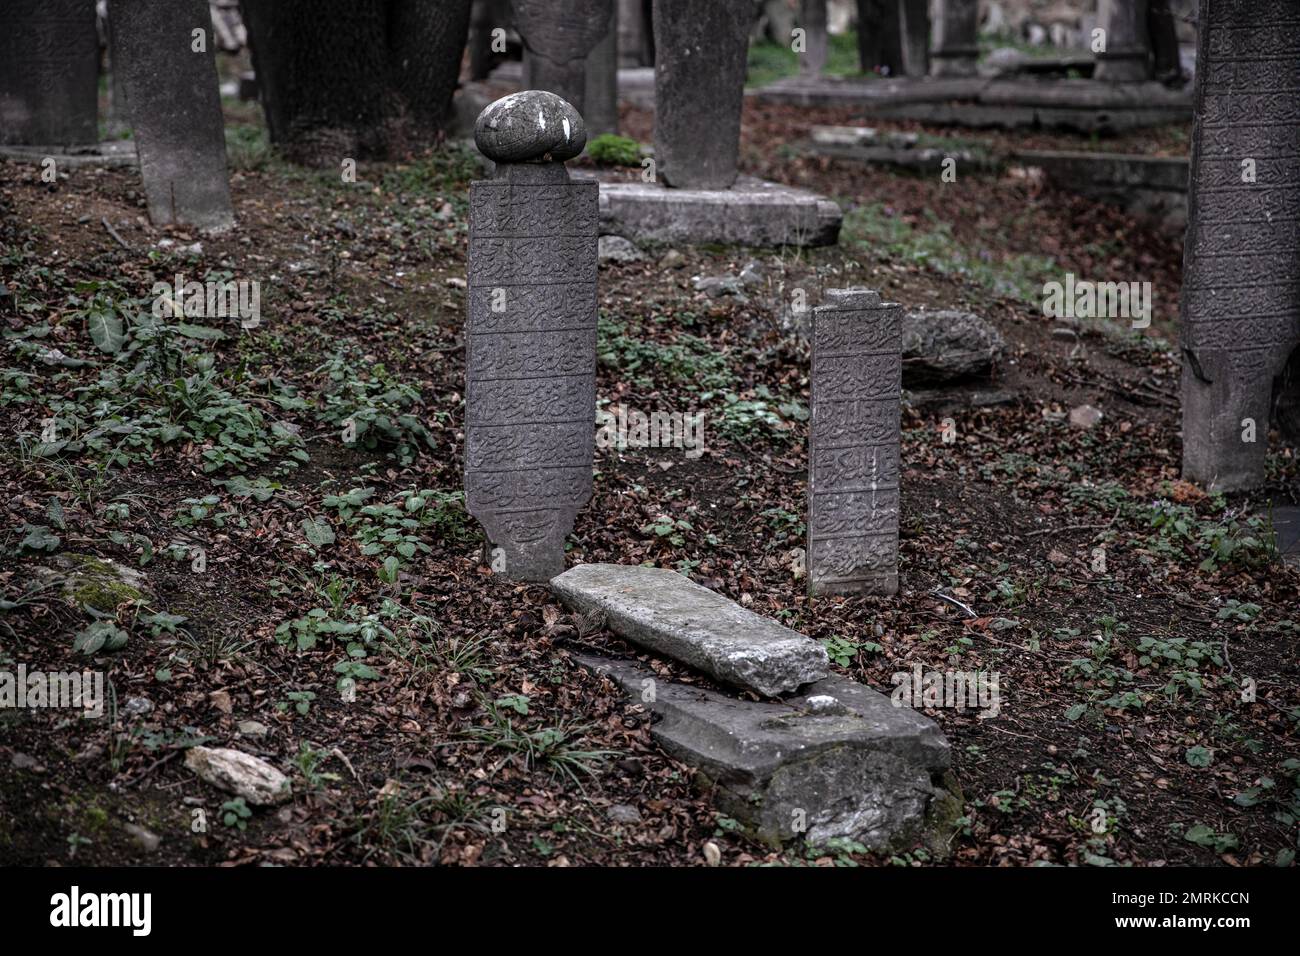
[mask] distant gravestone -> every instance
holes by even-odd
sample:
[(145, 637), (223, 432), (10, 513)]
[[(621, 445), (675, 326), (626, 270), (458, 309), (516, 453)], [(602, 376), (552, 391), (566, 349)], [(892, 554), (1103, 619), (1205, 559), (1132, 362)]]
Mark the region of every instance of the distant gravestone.
[(712, 0), (704, 5), (695, 0), (655, 0), (653, 20), (656, 53), (654, 143), (657, 175), (667, 186), (717, 190), (729, 188), (736, 180), (749, 31), (755, 13), (752, 0)]
[(586, 59), (609, 29), (613, 0), (513, 0), (516, 27), (525, 46), (524, 86), (528, 89), (548, 91), (556, 94), (584, 113), (587, 84)]
[(1151, 77), (1150, 40), (1147, 17), (1147, 0), (1099, 0), (1098, 15), (1100, 28), (1105, 31), (1105, 50), (1097, 53), (1097, 64), (1094, 75), (1096, 79), (1114, 82), (1141, 82)]
[(636, 68), (652, 66), (654, 61), (651, 22), (652, 0), (616, 0), (618, 8), (617, 18), (619, 67)]
[(595, 181), (571, 182), (563, 161), (581, 153), (587, 137), (581, 116), (562, 98), (543, 91), (524, 91), (491, 103), (478, 118), (474, 137), (481, 152), (497, 164), (493, 178), (470, 185), (465, 481), (467, 509), (485, 526), (493, 569), (514, 580), (544, 581), (564, 571), (564, 543), (578, 511), (591, 498), (595, 411), (598, 185)]
[(805, 31), (805, 50), (799, 61), (800, 74), (807, 77), (817, 77), (821, 75), (826, 66), (828, 51), (828, 23), (827, 0), (800, 0), (800, 25)]
[[(229, 228), (234, 222), (227, 172), (224, 130), (208, 0), (173, 0), (168, 5), (111, 0), (113, 58), (116, 69), (120, 70), (151, 220), (156, 225), (187, 225), (209, 230)], [(195, 36), (195, 30), (203, 30), (201, 43)]]
[(863, 289), (828, 290), (827, 303), (814, 309), (813, 327), (807, 572), (810, 594), (895, 594), (898, 587), (897, 561), (899, 508), (902, 305), (883, 303), (878, 293)]
[(93, 144), (97, 142), (98, 46), (94, 0), (6, 0), (0, 6), (0, 144), (66, 146)]
[(913, 77), (923, 77), (929, 73), (930, 26), (929, 13), (929, 0), (899, 0), (899, 24), (902, 47), (904, 74)]
[(935, 26), (936, 37), (931, 62), (931, 73), (936, 76), (974, 76), (979, 52), (977, 40), (979, 7), (978, 0), (938, 0), (938, 14)]
[(1300, 13), (1282, 14), (1270, 0), (1201, 1), (1200, 10), (1188, 230), (1185, 242), (1181, 313), (1183, 436), (1183, 476), (1218, 490), (1253, 488), (1263, 482), (1274, 378), (1282, 373), (1300, 338), (1300, 114)]
[(609, 8), (609, 18), (604, 35), (587, 56), (584, 105), (581, 111), (589, 134), (592, 138), (604, 134), (617, 134), (619, 117), (618, 110), (618, 49), (617, 4), (610, 3)]
[(857, 36), (860, 66), (863, 73), (879, 72), (889, 75), (902, 74), (904, 65), (900, 29), (898, 0), (857, 0), (858, 22)]

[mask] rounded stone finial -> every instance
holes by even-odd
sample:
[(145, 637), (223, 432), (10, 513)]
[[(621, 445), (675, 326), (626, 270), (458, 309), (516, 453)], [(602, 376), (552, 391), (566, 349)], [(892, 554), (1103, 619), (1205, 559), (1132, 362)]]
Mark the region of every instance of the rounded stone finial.
[(587, 138), (584, 121), (576, 109), (560, 96), (546, 91), (528, 90), (506, 96), (488, 105), (478, 117), (475, 127), (475, 139), (478, 149), (491, 160), (500, 163), (516, 163), (548, 159), (562, 162), (582, 153)]

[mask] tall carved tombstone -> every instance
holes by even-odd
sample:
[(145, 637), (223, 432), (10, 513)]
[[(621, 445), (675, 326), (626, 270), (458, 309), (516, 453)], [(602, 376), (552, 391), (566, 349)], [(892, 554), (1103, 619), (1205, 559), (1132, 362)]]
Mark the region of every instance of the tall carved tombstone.
[(906, 76), (923, 77), (929, 73), (930, 63), (929, 55), (930, 39), (929, 0), (899, 0), (899, 11), (898, 15), (903, 58), (903, 70)]
[(1097, 54), (1097, 63), (1094, 75), (1096, 79), (1114, 82), (1140, 82), (1151, 78), (1150, 47), (1147, 12), (1147, 0), (1098, 0), (1098, 24), (1105, 32), (1105, 51)]
[(618, 129), (618, 6), (614, 3), (608, 3), (609, 17), (604, 35), (588, 55), (585, 64), (586, 74), (583, 115), (589, 135), (593, 137), (604, 134), (616, 134)]
[(513, 0), (516, 27), (525, 46), (524, 86), (529, 89), (549, 91), (566, 100), (580, 112), (584, 112), (587, 83), (586, 58), (609, 30), (612, 0)]
[(472, 182), (468, 287), (465, 485), (468, 511), (485, 526), (493, 569), (514, 580), (544, 581), (564, 571), (564, 544), (579, 509), (591, 498), (595, 418), (598, 185), (594, 180), (571, 182), (563, 161), (580, 154), (587, 139), (581, 115), (558, 96), (544, 91), (524, 91), (493, 102), (480, 114), (474, 135), (480, 151), (497, 164), (492, 180)]
[(900, 454), (901, 363), (903, 306), (882, 302), (878, 293), (862, 288), (827, 291), (827, 303), (814, 309), (812, 354), (809, 501), (807, 567), (809, 589), (812, 594), (894, 594), (897, 590)]
[(1271, 0), (1200, 0), (1188, 231), (1185, 240), (1181, 313), (1183, 437), (1183, 475), (1189, 479), (1222, 490), (1247, 489), (1262, 483), (1274, 381), (1300, 342), (1300, 120), (1300, 12), (1281, 13)]
[(979, 7), (978, 0), (938, 0), (938, 14), (935, 26), (936, 35), (931, 63), (931, 73), (937, 77), (976, 76), (978, 52), (978, 23)]
[(799, 25), (804, 29), (806, 48), (799, 62), (801, 76), (813, 78), (820, 76), (825, 68), (828, 55), (828, 23), (827, 0), (800, 0), (800, 12)]
[(112, 0), (109, 11), (112, 22), (113, 63), (120, 70), (151, 220), (156, 225), (181, 224), (210, 230), (229, 228), (234, 222), (228, 182), (224, 130), (208, 0), (170, 0), (168, 4), (142, 3), (137, 0)]
[(6, 0), (0, 4), (0, 144), (68, 146), (97, 144), (98, 46), (94, 0)]
[(729, 188), (736, 180), (749, 32), (755, 10), (751, 0), (712, 0), (706, 5), (694, 0), (655, 0), (653, 18), (656, 56), (654, 141), (657, 176), (671, 187), (719, 190)]
[(862, 72), (867, 73), (878, 71), (891, 75), (901, 75), (904, 70), (903, 54), (899, 18), (899, 0), (857, 0), (857, 34), (860, 65)]

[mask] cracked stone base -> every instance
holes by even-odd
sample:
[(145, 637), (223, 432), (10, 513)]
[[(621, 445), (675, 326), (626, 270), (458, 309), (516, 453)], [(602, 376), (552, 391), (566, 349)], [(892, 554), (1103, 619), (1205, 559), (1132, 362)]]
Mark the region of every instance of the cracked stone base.
[(801, 837), (814, 846), (836, 837), (855, 840), (874, 850), (896, 849), (923, 838), (937, 855), (944, 855), (962, 803), (950, 767), (950, 746), (936, 724), (910, 708), (894, 706), (888, 697), (845, 678), (832, 676), (802, 688), (801, 692), (776, 703), (741, 700), (710, 690), (665, 681), (638, 664), (590, 655), (576, 656), (583, 666), (610, 677), (657, 717), (651, 735), (669, 754), (698, 769), (719, 810), (740, 821), (756, 838), (773, 846)]
[(818, 246), (836, 243), (843, 215), (836, 202), (808, 191), (741, 175), (731, 189), (722, 190), (680, 189), (636, 181), (602, 181), (600, 185), (600, 231), (638, 241), (693, 244), (714, 243), (754, 246)]

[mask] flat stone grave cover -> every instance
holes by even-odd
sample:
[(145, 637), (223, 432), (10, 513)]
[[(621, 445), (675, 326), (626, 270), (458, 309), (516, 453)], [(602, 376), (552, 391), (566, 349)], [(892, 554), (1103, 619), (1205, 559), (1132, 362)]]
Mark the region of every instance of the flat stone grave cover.
[(632, 565), (582, 564), (551, 580), (551, 588), (565, 604), (584, 613), (603, 612), (608, 628), (627, 640), (693, 667), (722, 682), (768, 696), (794, 691), (803, 685), (828, 675), (828, 655), (820, 643), (755, 613), (673, 571)]

